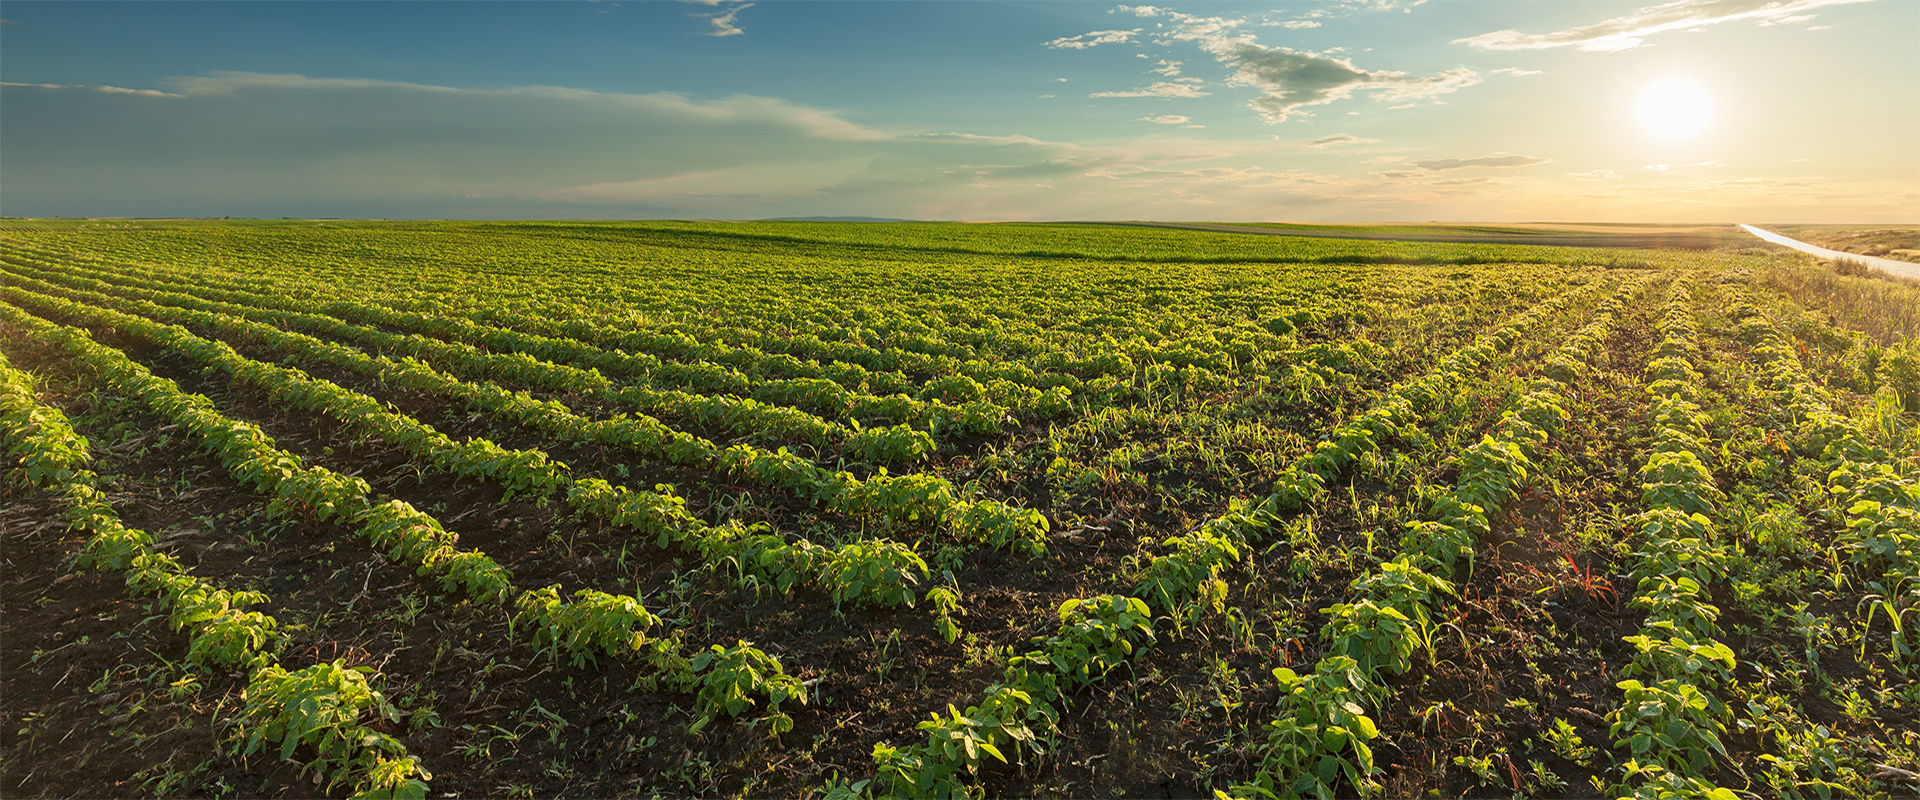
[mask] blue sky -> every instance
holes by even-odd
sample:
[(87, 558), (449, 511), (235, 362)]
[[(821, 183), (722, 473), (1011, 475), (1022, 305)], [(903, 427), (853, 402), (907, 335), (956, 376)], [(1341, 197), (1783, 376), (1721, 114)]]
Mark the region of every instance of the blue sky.
[(0, 33), (0, 213), (11, 215), (614, 218), (852, 215), (938, 219), (1503, 220), (1920, 222), (1920, 71), (1912, 68), (1920, 5), (1912, 0), (1674, 0), (1664, 3), (1362, 0), (1144, 5), (1084, 2), (358, 2), (7, 2)]

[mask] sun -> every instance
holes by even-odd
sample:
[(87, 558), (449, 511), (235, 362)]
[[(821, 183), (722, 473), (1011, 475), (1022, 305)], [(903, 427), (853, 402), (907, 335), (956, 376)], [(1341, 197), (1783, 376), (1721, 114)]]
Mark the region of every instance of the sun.
[(1636, 101), (1635, 114), (1642, 128), (1653, 137), (1666, 141), (1677, 142), (1696, 138), (1710, 126), (1713, 116), (1713, 97), (1705, 88), (1686, 78), (1671, 77), (1659, 80), (1642, 89)]

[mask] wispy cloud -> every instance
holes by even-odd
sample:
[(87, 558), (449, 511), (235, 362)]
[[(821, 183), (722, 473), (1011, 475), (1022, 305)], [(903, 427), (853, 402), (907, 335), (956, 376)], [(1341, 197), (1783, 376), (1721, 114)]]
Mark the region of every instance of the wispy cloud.
[[(1295, 29), (1319, 27), (1321, 19), (1338, 19), (1364, 12), (1384, 12), (1399, 11), (1410, 14), (1413, 8), (1425, 4), (1428, 0), (1323, 0), (1322, 4), (1300, 13), (1295, 19), (1263, 24)], [(1297, 12), (1274, 10), (1275, 14), (1291, 14)]]
[(1186, 125), (1191, 124), (1191, 119), (1183, 115), (1158, 115), (1138, 118), (1136, 121), (1150, 122), (1159, 124), (1180, 125)]
[[(750, 2), (728, 8), (718, 13), (705, 15), (696, 14), (695, 17), (706, 19), (712, 25), (712, 30), (705, 34), (709, 36), (721, 37), (741, 35), (745, 32), (735, 21), (740, 12), (756, 4)], [(721, 1), (693, 0), (706, 5), (719, 5)]]
[(1370, 138), (1365, 138), (1345, 133), (1330, 135), (1307, 141), (1304, 146), (1311, 148), (1319, 149), (1343, 145), (1354, 144), (1376, 143), (1381, 140)]
[(1684, 169), (1702, 167), (1722, 166), (1716, 162), (1708, 161), (1683, 164), (1673, 164), (1665, 163), (1645, 165), (1643, 169), (1647, 171), (1658, 172), (1665, 172), (1677, 169)]
[(1430, 171), (1441, 171), (1471, 167), (1494, 168), (1506, 168), (1530, 166), (1549, 162), (1551, 159), (1539, 157), (1519, 155), (1493, 155), (1476, 158), (1423, 160), (1412, 162), (1415, 167)]
[(1131, 14), (1136, 16), (1167, 20), (1159, 25), (1164, 29), (1170, 24), (1171, 28), (1156, 34), (1156, 43), (1165, 45), (1176, 41), (1203, 41), (1224, 36), (1234, 29), (1245, 24), (1245, 20), (1220, 17), (1204, 17), (1152, 6), (1135, 6), (1119, 5), (1108, 13)]
[(1281, 123), (1307, 106), (1324, 105), (1353, 96), (1357, 92), (1372, 92), (1377, 101), (1402, 102), (1450, 93), (1481, 82), (1475, 71), (1464, 68), (1449, 69), (1435, 76), (1410, 76), (1403, 72), (1388, 70), (1371, 71), (1356, 66), (1348, 59), (1286, 48), (1270, 48), (1241, 39), (1216, 42), (1212, 49), (1221, 61), (1237, 69), (1228, 83), (1258, 87), (1264, 94), (1248, 104), (1269, 123)]
[(1542, 74), (1543, 70), (1532, 70), (1512, 67), (1489, 70), (1489, 74), (1504, 74), (1518, 77)]
[(1210, 94), (1189, 83), (1156, 82), (1146, 87), (1127, 91), (1095, 92), (1087, 96), (1094, 98), (1138, 98), (1149, 97), (1172, 98), (1194, 98), (1206, 96)]
[[(1155, 20), (1156, 31), (1146, 35), (1159, 47), (1189, 42), (1233, 70), (1228, 85), (1256, 87), (1262, 94), (1248, 105), (1269, 123), (1281, 123), (1308, 107), (1332, 103), (1365, 91), (1380, 101), (1400, 103), (1447, 94), (1481, 82), (1481, 77), (1471, 69), (1457, 68), (1431, 76), (1417, 76), (1395, 70), (1368, 70), (1331, 51), (1315, 52), (1260, 45), (1243, 27), (1245, 19), (1199, 16), (1156, 6), (1119, 5), (1108, 12)], [(1409, 10), (1420, 3), (1391, 0), (1344, 0), (1314, 9), (1310, 16), (1343, 15), (1364, 11)], [(1094, 93), (1091, 97), (1200, 97), (1209, 93), (1171, 82), (1160, 82), (1132, 91)], [(1171, 77), (1179, 74), (1181, 62), (1162, 59), (1154, 72)], [(1055, 41), (1076, 43), (1119, 31), (1099, 31)], [(1289, 27), (1304, 28), (1320, 24), (1307, 19)]]
[(477, 89), (372, 79), (311, 77), (299, 74), (216, 71), (205, 75), (167, 78), (161, 83), (174, 89), (174, 93), (113, 87), (62, 87), (154, 96), (203, 98), (247, 93), (278, 94), (372, 90), (417, 95), (445, 95), (470, 98), (527, 97), (685, 117), (715, 123), (759, 122), (797, 129), (812, 136), (851, 141), (868, 141), (887, 138), (888, 134), (849, 122), (828, 111), (789, 103), (773, 98), (742, 95), (711, 101), (695, 101), (680, 93), (664, 92), (645, 94), (610, 92), (540, 85)]
[(82, 85), (10, 82), (0, 82), (0, 87), (17, 88), (30, 88), (52, 90), (71, 90), (156, 97), (178, 98), (184, 95), (152, 89), (133, 89), (107, 85)]
[(1063, 37), (1047, 42), (1044, 46), (1055, 49), (1085, 49), (1103, 44), (1117, 44), (1130, 42), (1143, 29), (1132, 29), (1130, 30), (1116, 30), (1096, 31), (1070, 37)]
[(1572, 46), (1584, 51), (1599, 52), (1616, 52), (1638, 47), (1651, 35), (1673, 31), (1688, 31), (1726, 22), (1750, 20), (1763, 25), (1794, 24), (1814, 19), (1808, 11), (1828, 6), (1865, 2), (1871, 0), (1673, 0), (1666, 3), (1641, 8), (1629, 14), (1595, 23), (1546, 33), (1530, 34), (1508, 29), (1455, 40), (1482, 50), (1530, 50)]
[(1566, 173), (1567, 177), (1579, 182), (1601, 182), (1617, 180), (1622, 177), (1618, 172), (1608, 169), (1599, 169), (1583, 172), (1572, 172)]

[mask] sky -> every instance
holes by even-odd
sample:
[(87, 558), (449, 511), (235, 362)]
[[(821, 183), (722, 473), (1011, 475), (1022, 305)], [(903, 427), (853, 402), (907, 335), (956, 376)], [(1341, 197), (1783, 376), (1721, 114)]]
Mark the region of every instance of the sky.
[(382, 2), (7, 2), (0, 17), (0, 214), (15, 216), (196, 216), (523, 219), (760, 218), (830, 216), (957, 220), (1526, 221), (1829, 223), (1920, 223), (1920, 3), (1915, 0), (1674, 0), (1658, 3), (1587, 0), (1326, 0), (1322, 2), (1173, 2), (1155, 5), (1029, 0)]

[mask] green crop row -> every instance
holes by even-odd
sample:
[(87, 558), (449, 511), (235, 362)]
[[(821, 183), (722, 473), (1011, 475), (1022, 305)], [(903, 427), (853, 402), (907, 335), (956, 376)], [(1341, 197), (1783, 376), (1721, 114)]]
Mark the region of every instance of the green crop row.
[(1389, 391), (1385, 399), (1354, 420), (1343, 425), (1317, 444), (1314, 452), (1276, 477), (1274, 489), (1265, 503), (1275, 510), (1294, 509), (1323, 497), (1329, 480), (1362, 454), (1378, 449), (1379, 441), (1393, 435), (1454, 395), (1468, 374), (1513, 345), (1545, 319), (1601, 290), (1602, 284), (1591, 283), (1538, 304), (1477, 339), (1470, 345), (1447, 355), (1434, 370)]
[(200, 666), (246, 670), (251, 675), (232, 741), (234, 752), (248, 755), (276, 745), (281, 759), (291, 760), (301, 745), (310, 746), (314, 758), (301, 764), (301, 775), (313, 771), (330, 786), (351, 785), (356, 800), (420, 800), (431, 777), (399, 740), (361, 725), (368, 713), (391, 720), (396, 710), (369, 686), (368, 672), (325, 663), (290, 673), (276, 662), (285, 640), (274, 617), (245, 608), (268, 601), (262, 592), (225, 590), (190, 573), (173, 557), (153, 550), (150, 534), (126, 527), (96, 485), (87, 444), (57, 409), (37, 403), (29, 376), (15, 369), (0, 353), (0, 433), (26, 481), (64, 497), (69, 525), (90, 535), (78, 558), (79, 565), (123, 571), (130, 592), (162, 597), (170, 626), (189, 635), (187, 662)]
[[(378, 296), (366, 295), (359, 302), (416, 309), (548, 334), (562, 333), (555, 325), (582, 326), (629, 338), (623, 346), (575, 327), (564, 335), (675, 357), (737, 365), (744, 350), (768, 353), (772, 359), (820, 358), (834, 368), (894, 362), (925, 380), (954, 374), (985, 384), (1006, 381), (1043, 389), (1063, 386), (1079, 394), (1083, 383), (1062, 368), (1100, 380), (1158, 363), (1247, 377), (1250, 366), (1287, 362), (1288, 336), (1318, 337), (1343, 331), (1389, 310), (1364, 299), (1341, 270), (1289, 270), (1287, 281), (1232, 281), (1207, 295), (1180, 294), (1191, 284), (1174, 276), (1137, 275), (1107, 265), (1087, 264), (1087, 280), (1058, 284), (1077, 298), (1036, 306), (1031, 280), (1020, 284), (1017, 303), (954, 303), (950, 297), (928, 298), (931, 308), (907, 294), (907, 306), (874, 304), (870, 300), (906, 288), (890, 278), (883, 294), (862, 294), (857, 307), (835, 307), (836, 298), (809, 291), (803, 304), (777, 280), (741, 284), (702, 268), (697, 306), (711, 311), (660, 324), (657, 302), (635, 300), (632, 313), (618, 310), (631, 291), (647, 296), (678, 291), (678, 281), (649, 281), (609, 296), (607, 283), (674, 267), (649, 262), (616, 272), (601, 265), (542, 271), (549, 252), (525, 251), (482, 269), (434, 263), (411, 232), (386, 231), (376, 254), (406, 259), (418, 278), (408, 290), (384, 285)], [(357, 293), (378, 270), (364, 262), (370, 251), (350, 245), (348, 258), (328, 258), (329, 248), (361, 235), (353, 231), (308, 229), (275, 247), (282, 259), (257, 263), (246, 249), (221, 254), (238, 262), (209, 264), (202, 242), (165, 241), (165, 236), (89, 242), (89, 252), (55, 251), (27, 236), (29, 244), (12, 243), (9, 253), (39, 252), (63, 262), (100, 261), (98, 254), (109, 253), (144, 276), (180, 274), (180, 264), (192, 264), (191, 282), (223, 281), (324, 306)], [(866, 266), (837, 259), (834, 268), (846, 278), (833, 289), (859, 287)], [(490, 247), (523, 245), (518, 236), (496, 228)], [(612, 260), (620, 262), (651, 251), (630, 241)], [(531, 307), (507, 299), (538, 285)], [(493, 256), (484, 248), (466, 250), (465, 257), (486, 262)], [(728, 312), (735, 295), (754, 298), (738, 308), (748, 316)], [(670, 263), (686, 258), (687, 250), (659, 251)], [(1189, 320), (1193, 298), (1203, 298), (1204, 314)], [(444, 303), (443, 291), (457, 291), (462, 302)], [(286, 276), (273, 282), (253, 276), (271, 273)], [(787, 317), (801, 312), (818, 326)], [(584, 244), (587, 237), (567, 237), (567, 244)], [(774, 374), (741, 365), (750, 374)], [(1137, 291), (1149, 296), (1121, 301)], [(247, 278), (228, 271), (240, 265)]]
[[(675, 686), (698, 693), (700, 719), (712, 719), (715, 710), (703, 704), (709, 690), (744, 679), (734, 662), (759, 663), (749, 684), (770, 699), (774, 728), (792, 724), (776, 706), (787, 698), (806, 703), (806, 694), (780, 670), (779, 662), (743, 642), (723, 650), (728, 658), (687, 659), (675, 651), (676, 638), (646, 639), (641, 633), (659, 620), (630, 597), (581, 589), (570, 603), (559, 600), (557, 586), (516, 592), (506, 571), (482, 552), (456, 550), (457, 535), (444, 529), (436, 519), (398, 500), (375, 504), (364, 481), (303, 465), (298, 457), (274, 447), (273, 440), (256, 426), (227, 419), (205, 397), (183, 393), (173, 381), (157, 377), (116, 349), (98, 344), (81, 332), (36, 318), (0, 302), (0, 320), (36, 334), (97, 375), (114, 390), (139, 398), (158, 414), (187, 429), (204, 448), (218, 457), (237, 479), (275, 498), (268, 510), (277, 513), (299, 513), (358, 527), (361, 534), (396, 562), (415, 566), (419, 575), (437, 574), (446, 591), (461, 590), (478, 601), (498, 603), (515, 597), (515, 622), (528, 628), (534, 644), (557, 657), (563, 651), (579, 666), (601, 655), (626, 655), (646, 648), (646, 658)], [(164, 334), (192, 339), (182, 328), (166, 328), (140, 318), (118, 315), (122, 330), (147, 326)], [(270, 374), (287, 385), (316, 390), (316, 382), (282, 371)], [(226, 345), (199, 340), (201, 346), (238, 359)], [(722, 706), (731, 717), (746, 708), (736, 701)], [(720, 693), (726, 698), (739, 694), (738, 688)], [(337, 397), (321, 389), (316, 397)]]
[[(1877, 443), (1856, 422), (1831, 410), (1826, 389), (1808, 375), (1791, 345), (1753, 303), (1742, 301), (1735, 304), (1732, 315), (1740, 321), (1740, 335), (1750, 346), (1751, 356), (1765, 368), (1775, 400), (1800, 422), (1795, 441), (1800, 451), (1815, 454), (1827, 474), (1826, 482), (1843, 530), (1838, 542), (1850, 565), (1861, 573), (1871, 592), (1868, 625), (1875, 614), (1883, 614), (1891, 627), (1887, 655), (1904, 669), (1913, 666), (1920, 644), (1920, 582), (1920, 486), (1898, 468), (1903, 458)], [(1872, 415), (1898, 415), (1902, 399), (1885, 387), (1874, 397)]]
[[(67, 290), (22, 276), (8, 275), (10, 282), (136, 310), (149, 317), (191, 322), (234, 335), (255, 337), (329, 365), (462, 401), (549, 433), (623, 447), (639, 454), (792, 491), (806, 501), (836, 512), (903, 523), (922, 522), (945, 527), (959, 539), (1039, 553), (1045, 550), (1046, 519), (1034, 510), (1013, 508), (994, 500), (968, 500), (957, 496), (951, 484), (938, 476), (919, 474), (892, 476), (883, 471), (863, 481), (845, 471), (829, 470), (783, 448), (774, 452), (742, 443), (723, 449), (709, 441), (673, 430), (651, 418), (625, 416), (590, 422), (556, 401), (541, 401), (491, 385), (462, 382), (413, 359), (375, 359), (347, 348), (254, 322), (78, 290)], [(343, 407), (316, 406), (349, 422), (393, 418), (398, 444), (453, 471), (505, 482), (509, 489), (537, 497), (569, 489), (572, 481), (537, 451), (503, 451), (482, 439), (459, 446), (415, 421), (388, 413), (375, 400), (320, 382), (319, 391), (360, 398)], [(112, 313), (81, 304), (60, 301), (76, 313)], [(486, 452), (463, 453), (475, 447)]]
[[(703, 425), (801, 440), (823, 450), (839, 450), (856, 458), (891, 463), (919, 460), (935, 448), (930, 436), (905, 424), (851, 429), (790, 405), (808, 405), (869, 418), (904, 418), (940, 430), (997, 431), (1006, 411), (990, 403), (930, 404), (902, 396), (883, 398), (852, 394), (827, 381), (788, 382), (762, 398), (703, 395), (649, 384), (618, 385), (601, 373), (633, 376), (632, 357), (603, 351), (574, 342), (502, 330), (478, 340), (496, 348), (504, 338), (514, 345), (507, 354), (490, 354), (466, 342), (445, 342), (425, 336), (386, 333), (373, 325), (395, 325), (397, 312), (363, 315), (364, 325), (296, 310), (310, 306), (254, 295), (193, 287), (191, 292), (159, 290), (125, 276), (113, 275), (114, 281), (74, 274), (75, 268), (53, 269), (31, 267), (16, 259), (6, 262), (9, 268), (74, 287), (135, 297), (172, 306), (226, 314), (342, 340), (394, 354), (419, 357), (497, 379), (525, 382), (558, 393), (583, 393), (647, 412), (679, 416)], [(741, 394), (756, 394), (749, 379), (740, 378)], [(586, 369), (541, 360), (554, 358), (581, 363)], [(208, 293), (243, 302), (206, 299)]]
[[(776, 551), (759, 548), (750, 562), (732, 560), (741, 540), (763, 535), (729, 526), (714, 530), (685, 512), (682, 498), (609, 486), (604, 481), (572, 479), (566, 465), (549, 459), (543, 450), (507, 450), (481, 437), (458, 443), (426, 424), (389, 410), (375, 399), (289, 369), (247, 359), (223, 343), (202, 339), (180, 328), (163, 325), (147, 319), (52, 298), (37, 297), (6, 286), (0, 290), (14, 300), (47, 305), (64, 314), (110, 326), (213, 367), (300, 409), (331, 416), (454, 475), (483, 479), (501, 485), (510, 496), (517, 493), (541, 500), (560, 493), (577, 510), (630, 526), (648, 536), (695, 546), (703, 555), (740, 565), (744, 574), (775, 578), (783, 591), (796, 582), (819, 584), (838, 600), (911, 605), (915, 599), (912, 588), (926, 577), (926, 565), (908, 547), (890, 542), (853, 543), (832, 552), (803, 541)], [(875, 563), (886, 564), (885, 580), (842, 579)], [(291, 335), (235, 319), (245, 332), (285, 338)], [(635, 506), (676, 511), (667, 515), (630, 513)], [(418, 364), (387, 365), (411, 368), (406, 376), (416, 380), (425, 369)], [(334, 345), (336, 355), (361, 356)], [(985, 520), (974, 527), (988, 530), (994, 520)]]
[[(1230, 796), (1241, 798), (1335, 797), (1342, 782), (1362, 792), (1373, 790), (1375, 766), (1369, 741), (1378, 736), (1377, 726), (1364, 709), (1382, 704), (1388, 690), (1381, 678), (1407, 672), (1421, 643), (1430, 640), (1434, 628), (1433, 607), (1456, 593), (1451, 580), (1459, 561), (1473, 562), (1476, 540), (1490, 530), (1489, 516), (1511, 501), (1539, 469), (1535, 460), (1569, 415), (1566, 406), (1570, 386), (1609, 335), (1617, 309), (1642, 288), (1636, 281), (1597, 308), (1592, 319), (1550, 355), (1546, 363), (1563, 365), (1535, 380), (1482, 439), (1462, 453), (1460, 473), (1452, 491), (1431, 498), (1425, 519), (1407, 522), (1395, 556), (1352, 582), (1353, 600), (1323, 610), (1330, 618), (1320, 633), (1328, 643), (1327, 653), (1307, 676), (1283, 667), (1273, 670), (1281, 692), (1278, 714), (1266, 725), (1266, 739), (1257, 750), (1260, 760), (1254, 779), (1232, 786)], [(1565, 294), (1526, 313), (1443, 362), (1442, 368), (1414, 383), (1422, 393), (1447, 391), (1468, 381), (1470, 370), (1510, 346), (1546, 314), (1564, 305)], [(1298, 479), (1286, 485), (1291, 502), (1306, 500)], [(1319, 449), (1311, 459), (1346, 453), (1340, 464), (1353, 459), (1347, 450)], [(1300, 468), (1293, 475), (1321, 477), (1320, 472)], [(1351, 440), (1377, 447), (1371, 436)]]
[[(920, 725), (928, 740), (905, 748), (883, 744), (875, 747), (876, 778), (834, 788), (829, 796), (967, 797), (967, 778), (975, 776), (988, 757), (1007, 763), (1006, 750), (1044, 754), (1044, 738), (1054, 731), (1065, 698), (1058, 680), (1065, 674), (1070, 690), (1098, 680), (1109, 670), (1132, 659), (1134, 647), (1125, 632), (1136, 629), (1148, 640), (1155, 611), (1180, 619), (1192, 605), (1222, 605), (1227, 589), (1218, 574), (1248, 546), (1251, 533), (1269, 526), (1276, 519), (1270, 506), (1258, 509), (1236, 500), (1228, 513), (1183, 536), (1167, 541), (1173, 552), (1156, 557), (1142, 573), (1131, 598), (1105, 597), (1091, 601), (1113, 619), (1094, 622), (1067, 612), (1084, 613), (1080, 600), (1063, 607), (1063, 627), (1055, 636), (1035, 642), (1042, 648), (1014, 660), (1002, 680), (986, 689), (984, 700), (962, 711), (951, 708)], [(1368, 673), (1349, 658), (1332, 657), (1315, 674), (1303, 679), (1286, 670), (1278, 671), (1285, 688), (1313, 705), (1310, 712), (1334, 721), (1318, 727), (1302, 717), (1291, 730), (1346, 741), (1350, 730), (1360, 751), (1365, 752), (1364, 740), (1376, 735), (1371, 721), (1349, 704), (1363, 693)], [(1516, 317), (1445, 363), (1458, 370), (1443, 382), (1450, 387), (1466, 381), (1466, 373), (1511, 345), (1526, 331), (1574, 298), (1562, 295)], [(1348, 775), (1359, 786), (1372, 765), (1368, 757), (1363, 771)], [(1056, 674), (1034, 673), (1033, 665), (1052, 665)]]
[(1153, 641), (1153, 612), (1138, 598), (1107, 595), (1065, 601), (1058, 610), (1060, 625), (1053, 635), (1034, 639), (1034, 649), (1012, 658), (1001, 680), (986, 689), (984, 700), (962, 712), (950, 706), (945, 715), (936, 713), (916, 727), (927, 735), (925, 741), (902, 748), (882, 742), (874, 747), (875, 777), (830, 788), (826, 797), (841, 800), (862, 797), (964, 799), (972, 796), (967, 779), (975, 777), (988, 758), (1009, 764), (1008, 753), (1044, 755), (1057, 725), (1067, 693), (1103, 679), (1109, 671), (1132, 660), (1137, 649)]
[[(912, 388), (902, 376), (883, 389), (806, 376), (796, 380), (757, 383), (731, 366), (749, 351), (762, 361), (810, 364), (787, 354), (768, 355), (749, 344), (739, 348), (701, 343), (682, 331), (667, 333), (622, 329), (576, 320), (507, 319), (497, 328), (464, 318), (399, 311), (378, 303), (346, 301), (288, 289), (223, 291), (209, 286), (251, 285), (197, 274), (190, 280), (156, 278), (166, 270), (143, 269), (138, 277), (67, 262), (54, 266), (14, 253), (6, 261), (19, 268), (31, 260), (68, 278), (78, 272), (122, 286), (149, 289), (159, 281), (196, 297), (217, 296), (239, 303), (247, 316), (349, 338), (367, 332), (341, 329), (337, 322), (311, 320), (297, 312), (314, 310), (367, 325), (421, 333), (502, 353), (518, 353), (620, 377), (680, 384), (740, 396), (739, 403), (656, 388), (634, 387), (621, 395), (635, 407), (679, 415), (699, 422), (792, 435), (826, 449), (844, 438), (843, 451), (874, 460), (910, 458), (921, 454), (891, 428), (848, 430), (777, 405), (761, 406), (757, 401), (811, 408), (824, 414), (905, 421), (938, 431), (995, 432), (1002, 428), (1008, 410), (1042, 418), (1062, 414), (1078, 391), (1092, 401), (1111, 400), (1170, 371), (1181, 383), (1213, 391), (1247, 384), (1222, 374), (1245, 372), (1232, 366), (1266, 360), (1276, 371), (1271, 381), (1295, 396), (1330, 387), (1355, 358), (1367, 360), (1366, 340), (1300, 345), (1292, 340), (1295, 325), (1317, 325), (1364, 315), (1361, 311), (1298, 310), (1268, 322), (1284, 334), (1232, 332), (1224, 340), (1211, 333), (1188, 337), (1177, 350), (1101, 354), (1090, 382), (1041, 381), (1028, 369), (1019, 381), (954, 373), (928, 380), (913, 397), (864, 395), (846, 389), (880, 392)], [(382, 346), (418, 347), (420, 343), (389, 337)], [(863, 370), (859, 365), (828, 361), (830, 366)], [(265, 307), (293, 314), (263, 317)], [(653, 350), (685, 363), (665, 363)], [(1027, 385), (1036, 382), (1052, 384), (1045, 392)], [(558, 336), (522, 332), (529, 326)], [(563, 381), (552, 388), (563, 391), (575, 388)], [(713, 364), (692, 359), (711, 355)]]
[(1653, 402), (1653, 441), (1640, 473), (1644, 510), (1633, 519), (1639, 542), (1630, 576), (1637, 585), (1629, 606), (1647, 613), (1639, 634), (1625, 638), (1637, 651), (1618, 685), (1625, 695), (1621, 706), (1610, 715), (1610, 733), (1630, 757), (1623, 765), (1636, 799), (1693, 798), (1732, 800), (1737, 796), (1702, 776), (1721, 758), (1729, 758), (1723, 740), (1732, 713), (1716, 694), (1730, 682), (1736, 663), (1732, 649), (1717, 640), (1719, 609), (1708, 602), (1707, 586), (1725, 577), (1728, 554), (1715, 540), (1713, 518), (1721, 497), (1707, 462), (1712, 452), (1699, 397), (1698, 346), (1688, 286), (1678, 285), (1656, 325), (1663, 338), (1645, 372)]

